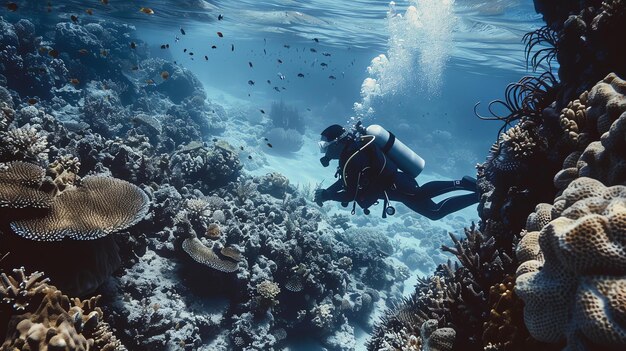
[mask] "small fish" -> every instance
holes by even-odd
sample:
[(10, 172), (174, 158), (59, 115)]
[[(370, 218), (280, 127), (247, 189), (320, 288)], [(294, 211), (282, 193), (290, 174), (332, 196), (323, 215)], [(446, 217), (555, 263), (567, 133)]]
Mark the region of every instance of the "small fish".
[(212, 49), (216, 49), (218, 47), (216, 45), (212, 45), (211, 47)]
[(88, 50), (83, 48), (84, 49), (79, 49), (78, 51), (80, 55), (85, 55), (89, 53), (89, 51)]
[(253, 66), (252, 62), (249, 61), (248, 63), (250, 68), (253, 68)]
[(262, 109), (260, 109), (260, 112), (263, 114), (265, 114), (265, 111)]
[(147, 79), (145, 82), (150, 85), (155, 84), (154, 80), (150, 79)]
[(180, 31), (182, 35), (186, 35), (186, 32), (185, 31), (181, 26)]
[(268, 138), (266, 137), (264, 137), (264, 141), (268, 141)]
[(310, 112), (312, 110), (310, 108), (306, 108), (306, 110)]
[(271, 148), (273, 147), (271, 143), (267, 143), (267, 146)]
[(56, 58), (59, 56), (59, 52), (58, 51), (54, 49), (50, 49), (48, 52), (48, 53), (51, 57)]
[(267, 54), (266, 49), (263, 49), (264, 54), (266, 55)]
[(39, 47), (38, 51), (39, 51), (40, 54), (43, 54), (47, 52), (49, 50), (45, 47)]
[(317, 43), (320, 41), (318, 40), (320, 39), (316, 38), (311, 39)]
[(331, 53), (325, 52), (323, 52), (322, 55), (327, 57), (331, 56)]
[(74, 85), (75, 86), (79, 84), (81, 82), (76, 78), (72, 78), (71, 80), (70, 78), (70, 83)]
[(223, 33), (218, 31), (217, 33), (218, 37), (222, 38), (223, 37)]
[(248, 159), (251, 160), (252, 158), (252, 156), (250, 155), (248, 155)]
[(298, 77), (303, 78), (304, 76), (304, 74), (302, 73), (298, 73), (297, 77), (298, 75)]
[(270, 84), (271, 84), (271, 82), (268, 78), (267, 83)]
[(134, 65), (131, 69), (134, 71), (138, 70), (140, 68), (136, 65)]
[(217, 142), (219, 140), (217, 138), (213, 138), (212, 140), (213, 142)]
[(93, 15), (93, 10), (89, 8), (84, 11), (89, 15)]
[(186, 47), (183, 52), (186, 53), (187, 51)]
[(218, 15), (218, 20), (223, 20), (224, 16), (221, 14)]
[(285, 76), (283, 74), (279, 72), (278, 74), (277, 74), (280, 80), (284, 80), (285, 78)]
[(276, 86), (272, 88), (274, 89), (274, 90), (278, 92), (280, 92), (280, 91), (279, 87)]
[(283, 47), (289, 49), (290, 47), (290, 45), (286, 44), (284, 44)]
[(231, 51), (234, 51), (234, 44), (231, 44)]
[(280, 64), (284, 63), (283, 62), (281, 59), (277, 59), (277, 62)]
[(208, 60), (208, 56), (206, 55), (204, 56), (205, 60), (209, 61)]
[(110, 0), (101, 0), (101, 3), (105, 5), (108, 5), (109, 1)]
[(38, 103), (38, 100), (34, 98), (29, 98), (28, 101), (27, 101), (29, 105), (34, 105)]
[(170, 75), (168, 71), (162, 71), (164, 72), (160, 72), (162, 73), (160, 74), (163, 80), (167, 80), (170, 76)]
[(168, 47), (164, 44), (160, 46), (161, 49), (165, 49)]
[(76, 23), (78, 22), (78, 17), (74, 15), (71, 15), (70, 17), (73, 22)]
[(103, 49), (102, 48), (100, 52), (101, 56), (105, 57), (108, 56), (108, 51)]
[(310, 48), (310, 51), (315, 53), (318, 51), (316, 49), (312, 48)]
[(136, 43), (135, 42), (131, 42), (130, 45), (131, 49), (136, 49)]
[(244, 148), (243, 146), (242, 146), (240, 146), (240, 150), (242, 150), (243, 152)]
[(17, 4), (13, 2), (10, 2), (6, 4), (7, 9), (12, 12), (13, 12), (17, 11), (18, 7), (18, 5)]
[(323, 62), (319, 65), (323, 67), (327, 67), (328, 65), (325, 63)]
[(256, 83), (252, 80), (248, 80), (248, 84), (252, 86), (253, 85)]
[(152, 15), (154, 14), (154, 11), (150, 8), (146, 7), (142, 7), (138, 10), (141, 12), (145, 14)]
[(189, 55), (192, 56), (195, 54), (193, 52), (189, 52)]
[(331, 74), (328, 78), (332, 80), (335, 80), (336, 78), (336, 77), (332, 75)]
[(175, 42), (178, 42), (180, 39), (178, 36), (175, 36)]

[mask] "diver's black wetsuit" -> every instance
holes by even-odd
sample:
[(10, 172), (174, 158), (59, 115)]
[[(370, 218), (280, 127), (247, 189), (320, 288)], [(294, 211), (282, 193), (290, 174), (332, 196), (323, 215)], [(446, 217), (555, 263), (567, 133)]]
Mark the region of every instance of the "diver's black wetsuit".
[[(431, 181), (419, 187), (414, 178), (398, 170), (397, 166), (384, 154), (380, 148), (367, 137), (363, 137), (359, 140), (351, 142), (344, 148), (339, 159), (339, 165), (337, 173), (338, 180), (324, 191), (324, 200), (333, 200), (341, 202), (345, 206), (352, 200), (365, 210), (379, 200), (388, 200), (401, 202), (414, 211), (432, 220), (437, 220), (449, 214), (478, 202), (479, 198), (474, 182), (454, 180), (448, 181)], [(450, 197), (438, 203), (433, 202), (432, 198), (456, 190), (467, 190), (473, 193)]]

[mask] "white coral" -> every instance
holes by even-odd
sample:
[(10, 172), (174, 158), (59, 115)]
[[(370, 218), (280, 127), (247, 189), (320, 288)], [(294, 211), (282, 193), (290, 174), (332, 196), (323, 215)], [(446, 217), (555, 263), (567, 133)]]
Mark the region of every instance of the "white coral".
[(0, 154), (19, 160), (29, 160), (46, 161), (48, 158), (48, 152), (46, 136), (28, 123), (22, 127), (9, 130), (9, 131), (0, 133), (0, 141), (2, 141), (3, 146), (0, 147)]
[(605, 349), (626, 344), (626, 245), (626, 186), (606, 187), (596, 180), (584, 177), (573, 181), (556, 201), (552, 210), (553, 220), (542, 228), (538, 235), (527, 234), (518, 246), (518, 260), (528, 259), (518, 268), (515, 292), (525, 302), (524, 313), (525, 323), (532, 336), (543, 342), (558, 342), (567, 338), (567, 350), (585, 349), (591, 345), (599, 349)]

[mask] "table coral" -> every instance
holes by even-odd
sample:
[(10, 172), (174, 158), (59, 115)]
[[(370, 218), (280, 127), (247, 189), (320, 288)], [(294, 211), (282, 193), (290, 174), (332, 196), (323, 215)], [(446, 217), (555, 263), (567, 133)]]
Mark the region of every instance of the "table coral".
[[(584, 177), (573, 181), (560, 197), (556, 199), (552, 212), (553, 220), (542, 228), (538, 237), (526, 235), (522, 241), (524, 246), (539, 245), (543, 257), (534, 249), (537, 254), (519, 268), (515, 291), (525, 301), (524, 316), (526, 325), (531, 334), (540, 341), (553, 342), (567, 339), (567, 350), (578, 350), (584, 348), (615, 348), (626, 343), (626, 325), (623, 321), (626, 316), (623, 308), (626, 284), (624, 278), (626, 271), (626, 249), (623, 238), (626, 234), (626, 186), (606, 187), (596, 180)], [(520, 254), (520, 259), (527, 258), (533, 254)]]
[(90, 176), (83, 179), (80, 186), (69, 189), (54, 197), (50, 205), (50, 209), (45, 217), (16, 220), (11, 223), (11, 227), (15, 233), (26, 238), (39, 241), (59, 241), (66, 237), (78, 240), (91, 240), (103, 237), (113, 232), (128, 228), (141, 220), (148, 211), (150, 202), (146, 194), (133, 184), (110, 177)]

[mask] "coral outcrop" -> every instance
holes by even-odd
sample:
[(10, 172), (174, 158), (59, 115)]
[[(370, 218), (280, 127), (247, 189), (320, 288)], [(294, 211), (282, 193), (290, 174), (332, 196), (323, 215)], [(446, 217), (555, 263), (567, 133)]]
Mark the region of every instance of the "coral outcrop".
[(527, 233), (520, 243), (518, 257), (522, 263), (518, 270), (515, 292), (525, 301), (524, 314), (525, 323), (533, 337), (546, 342), (557, 342), (567, 338), (567, 350), (618, 348), (626, 343), (626, 326), (623, 322), (624, 314), (623, 308), (626, 284), (624, 277), (626, 273), (626, 248), (622, 239), (626, 234), (626, 186), (606, 187), (594, 179), (582, 177), (572, 182), (560, 197), (556, 198), (552, 213), (553, 219), (537, 234)]

